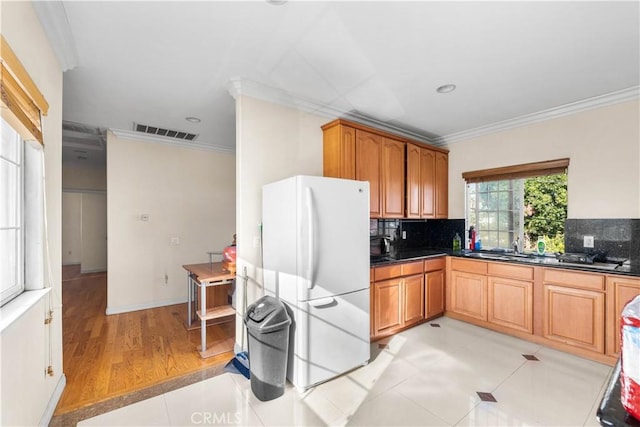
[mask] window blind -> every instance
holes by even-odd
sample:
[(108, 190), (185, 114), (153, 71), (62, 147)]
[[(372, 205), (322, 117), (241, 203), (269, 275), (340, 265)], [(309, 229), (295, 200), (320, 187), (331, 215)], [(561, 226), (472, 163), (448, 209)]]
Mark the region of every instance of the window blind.
[(488, 169), (466, 172), (462, 172), (463, 179), (468, 183), (482, 182), (534, 177), (539, 176), (557, 174), (566, 172), (569, 165), (569, 158), (552, 160), (511, 166)]
[(41, 116), (47, 116), (49, 105), (3, 36), (1, 36), (0, 51), (0, 93), (3, 105), (7, 107), (29, 135), (22, 135), (23, 139), (34, 139), (43, 144)]

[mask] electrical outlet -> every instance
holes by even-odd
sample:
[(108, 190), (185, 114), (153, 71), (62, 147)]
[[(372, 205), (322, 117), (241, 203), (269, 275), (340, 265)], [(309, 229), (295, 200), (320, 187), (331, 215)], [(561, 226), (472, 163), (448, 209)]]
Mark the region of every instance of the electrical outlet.
[(594, 236), (584, 236), (583, 239), (583, 247), (588, 248), (594, 248)]
[(170, 246), (176, 246), (180, 245), (180, 238), (178, 237), (171, 237), (170, 242)]
[(259, 247), (260, 245), (260, 237), (258, 236), (254, 236), (253, 239), (253, 247), (254, 249)]
[(402, 233), (402, 239), (406, 239), (407, 237), (406, 231), (403, 230)]

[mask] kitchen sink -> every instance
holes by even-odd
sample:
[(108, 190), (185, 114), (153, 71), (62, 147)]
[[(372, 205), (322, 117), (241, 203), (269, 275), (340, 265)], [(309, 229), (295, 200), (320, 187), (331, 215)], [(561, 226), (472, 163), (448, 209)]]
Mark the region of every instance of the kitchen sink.
[(556, 264), (557, 260), (551, 257), (539, 256), (535, 254), (512, 253), (508, 252), (500, 252), (485, 251), (481, 252), (469, 252), (464, 254), (465, 257), (480, 259), (510, 261), (514, 261), (539, 264)]

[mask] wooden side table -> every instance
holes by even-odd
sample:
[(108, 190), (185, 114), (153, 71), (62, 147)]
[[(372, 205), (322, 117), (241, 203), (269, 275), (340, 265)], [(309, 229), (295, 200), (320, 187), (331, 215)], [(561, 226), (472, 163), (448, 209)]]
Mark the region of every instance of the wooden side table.
[(228, 304), (207, 308), (207, 304), (206, 291), (208, 287), (230, 284), (235, 280), (235, 274), (229, 272), (224, 269), (222, 262), (183, 265), (183, 267), (188, 273), (188, 308), (187, 321), (189, 325), (193, 319), (192, 306), (193, 301), (196, 296), (197, 288), (200, 288), (199, 308), (196, 313), (201, 323), (201, 339), (200, 354), (202, 358), (210, 357), (228, 350), (222, 350), (217, 345), (207, 350), (206, 335), (207, 320), (217, 319), (234, 316), (236, 312), (231, 305)]

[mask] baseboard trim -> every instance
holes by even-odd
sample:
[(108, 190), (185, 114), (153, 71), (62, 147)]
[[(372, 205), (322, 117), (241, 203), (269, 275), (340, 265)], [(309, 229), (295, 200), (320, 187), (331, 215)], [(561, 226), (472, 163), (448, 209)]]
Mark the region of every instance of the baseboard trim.
[(83, 270), (82, 267), (80, 272), (81, 274), (94, 273), (103, 272), (107, 272), (107, 268), (91, 269)]
[(66, 387), (66, 375), (62, 374), (45, 409), (40, 421), (39, 426), (49, 426), (55, 410), (59, 402), (65, 387)]
[(157, 301), (145, 303), (128, 305), (115, 307), (106, 307), (106, 315), (110, 315), (131, 312), (141, 310), (154, 308), (161, 307), (178, 304), (184, 303), (188, 302), (183, 298), (178, 298), (174, 299), (160, 301)]

